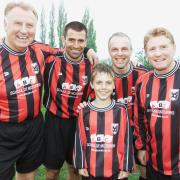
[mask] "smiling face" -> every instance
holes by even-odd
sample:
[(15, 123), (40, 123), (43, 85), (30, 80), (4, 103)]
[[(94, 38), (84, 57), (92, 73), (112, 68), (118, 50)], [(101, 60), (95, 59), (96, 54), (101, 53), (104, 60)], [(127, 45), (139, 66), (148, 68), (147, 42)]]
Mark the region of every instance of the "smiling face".
[(4, 27), (6, 32), (5, 42), (9, 47), (15, 51), (20, 52), (21, 52), (25, 51), (30, 44), (34, 40), (36, 31), (37, 18), (33, 13), (31, 10), (25, 10), (19, 7), (13, 7), (15, 8), (11, 9), (5, 17), (4, 23)]
[(86, 46), (86, 32), (84, 30), (80, 31), (77, 31), (72, 29), (68, 29), (68, 30), (65, 37), (63, 35), (62, 39), (65, 49), (66, 56), (71, 60), (73, 61), (77, 61), (81, 60), (84, 49)]
[(175, 63), (173, 59), (175, 52), (175, 45), (166, 37), (162, 35), (161, 36), (153, 37), (151, 37), (148, 41), (146, 45), (146, 49), (145, 49), (147, 57), (148, 58), (150, 63), (157, 72), (159, 74), (165, 74), (169, 72), (169, 71), (173, 69)]
[(121, 72), (120, 71), (125, 73), (128, 72), (129, 68), (130, 68), (129, 63), (132, 52), (132, 49), (131, 44), (128, 38), (126, 37), (114, 36), (109, 42), (109, 53), (111, 57), (112, 61), (112, 66), (115, 72), (117, 73)]
[(115, 87), (114, 82), (114, 78), (109, 74), (105, 72), (97, 72), (97, 73), (94, 78), (92, 82), (91, 83), (91, 87), (94, 89), (95, 93), (96, 99), (100, 101), (107, 101), (107, 100), (111, 101), (111, 95), (113, 91), (113, 90)]

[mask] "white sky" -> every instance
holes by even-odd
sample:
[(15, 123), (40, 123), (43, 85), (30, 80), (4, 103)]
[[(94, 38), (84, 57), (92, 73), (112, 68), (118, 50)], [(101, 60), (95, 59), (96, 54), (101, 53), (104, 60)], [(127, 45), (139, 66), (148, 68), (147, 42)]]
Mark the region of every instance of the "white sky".
[[(64, 6), (68, 16), (68, 22), (75, 20), (81, 21), (86, 7), (90, 10), (90, 15), (94, 20), (94, 24), (96, 31), (96, 41), (98, 53), (100, 59), (109, 57), (108, 52), (107, 45), (108, 39), (111, 35), (113, 33), (120, 31), (125, 33), (129, 35), (132, 40), (133, 47), (134, 53), (140, 51), (143, 46), (143, 38), (146, 32), (150, 29), (156, 27), (162, 26), (170, 30), (170, 31), (174, 36), (176, 43), (177, 50), (176, 57), (180, 57), (180, 22), (178, 17), (180, 17), (179, 4), (178, 0), (64, 0)], [(62, 0), (26, 0), (34, 5), (37, 9), (40, 17), (41, 7), (44, 6), (47, 12), (49, 11), (52, 2), (54, 2), (56, 8)], [(0, 37), (4, 36), (3, 27), (3, 13), (5, 5), (11, 0), (0, 0), (0, 28)], [(48, 19), (47, 22), (48, 25)]]

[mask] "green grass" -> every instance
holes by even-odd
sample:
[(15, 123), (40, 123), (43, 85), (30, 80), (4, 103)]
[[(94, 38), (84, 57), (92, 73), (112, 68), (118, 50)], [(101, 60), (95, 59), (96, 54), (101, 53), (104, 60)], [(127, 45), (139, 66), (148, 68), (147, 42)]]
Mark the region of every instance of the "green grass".
[[(44, 166), (42, 166), (38, 169), (37, 173), (36, 178), (35, 180), (45, 180), (45, 170)], [(59, 176), (59, 180), (67, 180), (67, 170), (66, 165), (65, 163), (61, 171)], [(138, 180), (139, 176), (139, 173), (137, 172), (130, 174), (129, 178), (127, 179), (132, 180)]]

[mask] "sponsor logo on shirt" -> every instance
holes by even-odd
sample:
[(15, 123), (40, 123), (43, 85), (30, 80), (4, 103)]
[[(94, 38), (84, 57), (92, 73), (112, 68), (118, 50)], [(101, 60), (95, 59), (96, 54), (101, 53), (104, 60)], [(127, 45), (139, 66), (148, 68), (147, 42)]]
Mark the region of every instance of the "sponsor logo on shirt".
[(66, 82), (62, 83), (62, 89), (67, 90), (73, 91), (77, 91), (78, 92), (82, 90), (82, 86), (81, 85), (77, 85), (72, 83), (64, 83)]
[(91, 140), (91, 142), (95, 142), (98, 143), (102, 142), (107, 143), (111, 143), (113, 139), (113, 136), (111, 135), (97, 134), (91, 134), (91, 138), (90, 136)]
[(168, 109), (170, 106), (170, 102), (168, 101), (151, 101), (150, 104), (151, 108), (153, 109), (157, 108), (158, 109)]

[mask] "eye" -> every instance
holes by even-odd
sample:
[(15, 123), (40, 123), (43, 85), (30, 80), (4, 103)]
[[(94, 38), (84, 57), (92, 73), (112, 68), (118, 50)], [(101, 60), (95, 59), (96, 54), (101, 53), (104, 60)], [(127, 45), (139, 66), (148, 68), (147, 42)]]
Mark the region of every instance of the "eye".
[(155, 51), (155, 47), (152, 47), (147, 50), (149, 51)]
[(73, 38), (69, 38), (68, 41), (70, 42), (74, 42), (74, 39)]
[(118, 49), (117, 48), (113, 48), (112, 47), (111, 52), (118, 52)]
[(27, 24), (27, 28), (33, 28), (33, 24)]
[(80, 43), (84, 43), (86, 41), (82, 39), (81, 39), (77, 41)]
[(122, 51), (128, 51), (128, 48), (126, 47), (124, 47), (123, 46)]

